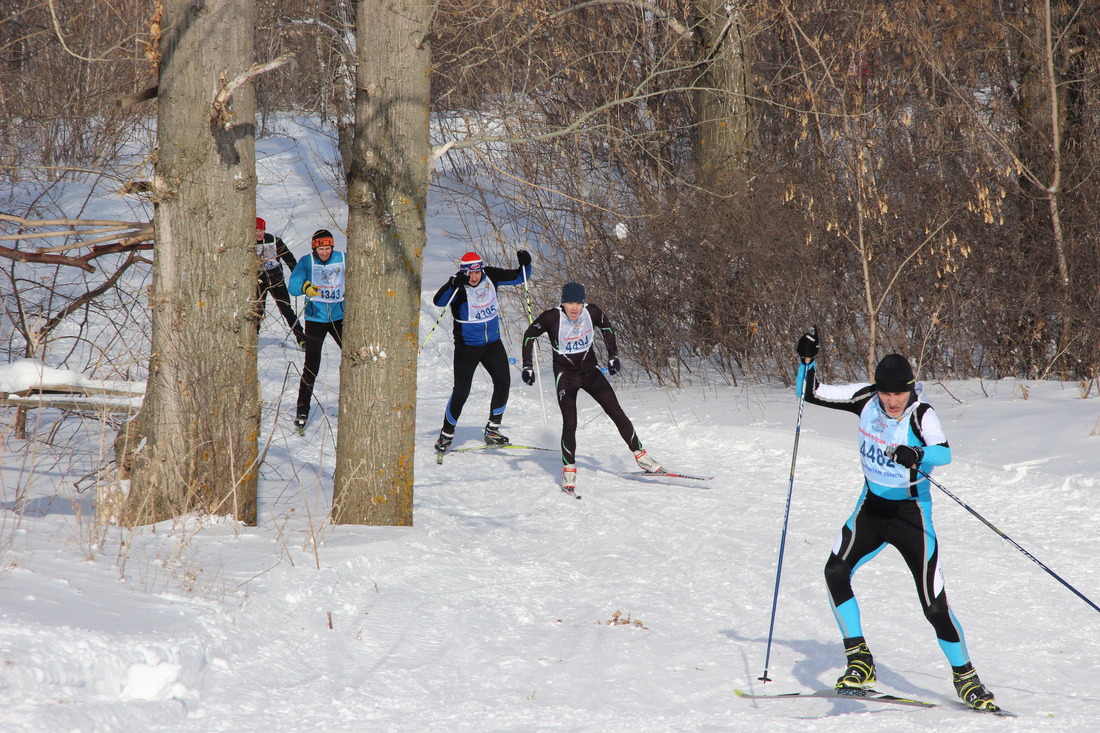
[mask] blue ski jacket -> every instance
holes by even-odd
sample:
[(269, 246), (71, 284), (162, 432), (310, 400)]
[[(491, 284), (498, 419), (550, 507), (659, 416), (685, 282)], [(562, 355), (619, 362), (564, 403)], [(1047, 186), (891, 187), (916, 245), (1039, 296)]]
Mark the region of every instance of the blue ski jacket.
[[(492, 317), (490, 320), (474, 323), (470, 313), (465, 286), (455, 286), (453, 276), (437, 292), (433, 299), (434, 304), (439, 307), (446, 306), (449, 302), (454, 324), (453, 329), (455, 344), (469, 346), (484, 346), (500, 340), (500, 331), (499, 316)], [(486, 266), (483, 271), (483, 277), (492, 287), (521, 285), (532, 277), (532, 265), (527, 265), (512, 269), (508, 269)]]
[(292, 296), (304, 295), (303, 286), (308, 281), (323, 292), (319, 298), (310, 298), (306, 306), (304, 320), (318, 322), (329, 322), (342, 321), (344, 317), (344, 278), (346, 267), (343, 253), (335, 250), (327, 262), (323, 262), (311, 253), (299, 259), (291, 275), (287, 288)]

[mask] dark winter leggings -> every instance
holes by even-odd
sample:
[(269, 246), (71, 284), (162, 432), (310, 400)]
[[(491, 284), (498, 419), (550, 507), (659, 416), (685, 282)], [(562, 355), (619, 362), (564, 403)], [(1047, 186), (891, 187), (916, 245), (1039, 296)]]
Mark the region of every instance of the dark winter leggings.
[(331, 334), (338, 346), (342, 347), (342, 320), (330, 322), (305, 321), (305, 357), (297, 402), (297, 417), (303, 417), (308, 416), (317, 372), (320, 366), (323, 345), (326, 335)]
[(894, 546), (901, 554), (914, 578), (923, 612), (941, 642), (958, 643), (962, 638), (949, 607), (939, 567), (937, 538), (930, 517), (930, 506), (923, 506), (915, 500), (890, 501), (868, 493), (862, 504), (841, 530), (837, 545), (825, 565), (824, 572), (829, 594), (845, 637), (863, 636), (851, 581), (854, 572), (864, 563), (871, 559), (888, 544)]
[(562, 425), (561, 448), (563, 465), (575, 464), (576, 433), (578, 423), (577, 408), (577, 393), (582, 389), (589, 394), (612, 420), (616, 426), (620, 435), (633, 452), (641, 449), (641, 442), (637, 437), (631, 422), (622, 409), (610, 383), (598, 368), (592, 367), (578, 372), (561, 372), (556, 375), (556, 384), (559, 406), (562, 416)]
[(483, 366), (492, 380), (493, 390), (490, 405), (490, 416), (498, 424), (507, 404), (510, 387), (510, 377), (507, 353), (502, 342), (498, 340), (492, 343), (482, 346), (455, 345), (453, 361), (454, 367), (454, 378), (453, 389), (445, 413), (444, 431), (453, 434), (454, 430), (470, 393), (473, 378), (478, 366)]

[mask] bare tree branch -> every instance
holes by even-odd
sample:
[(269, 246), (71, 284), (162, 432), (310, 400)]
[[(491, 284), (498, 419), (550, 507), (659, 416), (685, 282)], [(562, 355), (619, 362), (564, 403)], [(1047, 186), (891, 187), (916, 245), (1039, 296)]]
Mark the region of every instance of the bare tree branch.
[(21, 250), (0, 246), (0, 256), (14, 261), (34, 263), (60, 265), (80, 268), (88, 272), (94, 272), (95, 268), (80, 258), (20, 251)]
[(568, 14), (582, 10), (589, 7), (596, 6), (623, 5), (637, 8), (651, 13), (665, 22), (680, 36), (691, 37), (691, 31), (680, 22), (656, 4), (642, 0), (588, 0), (584, 2), (580, 2), (558, 11), (552, 13), (546, 16), (550, 19), (556, 19)]
[(211, 117), (220, 125), (227, 128), (231, 125), (232, 116), (229, 111), (228, 107), (231, 97), (239, 88), (252, 79), (259, 75), (280, 67), (290, 61), (294, 54), (287, 53), (280, 56), (270, 61), (254, 65), (250, 69), (231, 80), (223, 80), (223, 84), (213, 100)]
[[(56, 37), (66, 52), (78, 60), (90, 62), (102, 62), (112, 60), (106, 56), (92, 57), (83, 56), (70, 48), (66, 41), (55, 6), (55, 0), (47, 0), (47, 5), (49, 9), (55, 37)], [(130, 39), (128, 38), (123, 41), (117, 43), (106, 51), (107, 54), (121, 47)]]
[(40, 341), (62, 322), (67, 316), (77, 311), (86, 304), (91, 302), (113, 287), (124, 273), (140, 259), (134, 251), (130, 251), (129, 256), (125, 262), (99, 286), (82, 294), (56, 313), (45, 323), (37, 329), (36, 334), (32, 337), (32, 341)]
[[(145, 250), (151, 250), (155, 234), (152, 222), (131, 222), (108, 220), (55, 219), (49, 220), (33, 220), (6, 214), (0, 214), (0, 220), (15, 223), (28, 228), (37, 228), (51, 226), (64, 226), (70, 228), (64, 230), (0, 235), (0, 241), (18, 241), (56, 237), (84, 236), (90, 233), (100, 235), (71, 244), (50, 248), (38, 248), (32, 251), (21, 250), (0, 245), (0, 257), (15, 261), (76, 267), (91, 272), (95, 270), (88, 261), (109, 254)], [(89, 252), (81, 256), (65, 256), (58, 253), (90, 248)], [(81, 226), (98, 227), (87, 231), (74, 229)]]

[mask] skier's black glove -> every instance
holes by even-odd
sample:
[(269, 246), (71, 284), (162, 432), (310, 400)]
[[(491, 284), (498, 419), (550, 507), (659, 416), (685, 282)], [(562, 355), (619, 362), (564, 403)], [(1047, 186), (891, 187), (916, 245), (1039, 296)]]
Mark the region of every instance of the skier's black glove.
[(912, 468), (918, 466), (923, 459), (924, 452), (923, 448), (904, 445), (898, 445), (890, 449), (891, 457), (894, 462), (907, 468)]
[(450, 285), (452, 289), (457, 289), (465, 286), (469, 284), (469, 274), (459, 270), (450, 280)]
[(530, 265), (532, 261), (531, 255), (525, 250), (518, 250), (517, 253), (517, 258), (519, 263), (521, 267), (525, 267)]
[(815, 325), (811, 332), (804, 334), (799, 340), (797, 346), (797, 354), (804, 360), (808, 362), (816, 358), (819, 351), (819, 345), (817, 335), (817, 329)]
[(608, 361), (607, 368), (610, 375), (614, 375), (621, 371), (622, 366), (620, 360), (616, 357), (611, 357)]
[(522, 381), (529, 386), (535, 385), (535, 374), (533, 368), (530, 366), (524, 366), (522, 370), (521, 377)]

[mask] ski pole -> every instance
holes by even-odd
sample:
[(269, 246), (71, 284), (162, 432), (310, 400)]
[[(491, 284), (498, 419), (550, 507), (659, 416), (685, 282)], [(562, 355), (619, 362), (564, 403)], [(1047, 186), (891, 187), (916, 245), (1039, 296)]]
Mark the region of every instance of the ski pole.
[[(304, 301), (303, 306), (301, 310), (295, 308), (296, 316), (295, 320), (291, 325), (292, 330), (300, 324), (304, 315), (305, 308), (308, 304), (308, 296), (304, 296)], [(293, 298), (296, 300), (296, 296), (290, 296)]]
[(451, 303), (457, 294), (458, 290), (457, 287), (452, 293), (446, 304), (441, 309), (438, 317), (426, 336), (423, 343), (420, 346), (418, 350), (418, 354), (422, 352), (429, 340), (441, 321), (444, 315), (447, 311)]
[(771, 680), (768, 675), (768, 670), (770, 662), (770, 654), (773, 636), (780, 585), (781, 574), (793, 491), (793, 485), (800, 435), (800, 428), (803, 415), (805, 388), (799, 390), (798, 403), (798, 409), (787, 496), (778, 557), (775, 583), (766, 650), (764, 673), (758, 679), (765, 683)]
[(971, 514), (1026, 556), (1096, 611), (1100, 612), (1100, 607), (1080, 592), (1002, 531), (999, 529), (923, 470), (917, 467), (916, 471), (933, 485), (937, 487)]
[(528, 317), (529, 325), (533, 323), (534, 318), (529, 292), (526, 268), (521, 265), (521, 271), (523, 275), (523, 280), (526, 310)]
[[(534, 319), (529, 292), (526, 268), (521, 266), (523, 277), (525, 300), (529, 323), (531, 325)], [(548, 422), (545, 403), (543, 384), (539, 370), (537, 368), (535, 371), (539, 386), (540, 398), (544, 427), (548, 427)], [(539, 361), (539, 345), (537, 339), (534, 345), (534, 364), (537, 365)]]
[[(296, 318), (290, 328), (290, 335), (294, 335), (294, 329), (300, 325), (298, 324), (302, 324), (303, 335), (304, 333), (304, 328), (303, 319), (305, 311), (309, 303), (309, 296), (303, 296), (304, 300), (303, 306), (301, 310), (296, 309)], [(284, 337), (284, 342), (285, 344), (286, 337)]]

